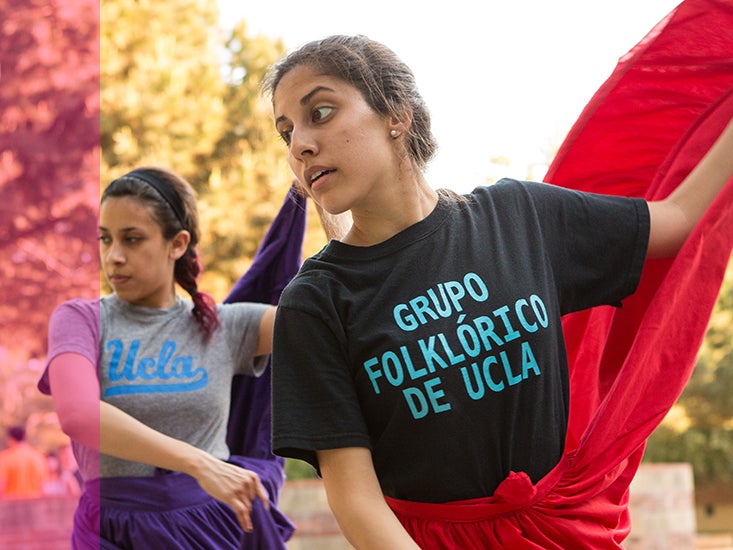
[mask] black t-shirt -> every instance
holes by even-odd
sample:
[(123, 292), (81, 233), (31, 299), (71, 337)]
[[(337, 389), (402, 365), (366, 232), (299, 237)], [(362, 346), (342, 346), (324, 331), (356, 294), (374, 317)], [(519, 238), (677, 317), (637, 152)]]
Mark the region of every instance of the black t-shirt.
[(579, 193), (545, 184), (504, 180), (459, 199), (442, 196), (431, 215), (386, 241), (371, 247), (353, 247), (334, 240), (308, 261), (281, 296), (276, 323), (273, 356), (273, 446), (276, 454), (305, 460), (317, 467), (315, 450), (357, 446), (370, 448), (383, 493), (394, 498), (425, 502), (441, 502), (489, 496), (510, 471), (525, 471), (535, 483), (557, 463), (563, 451), (569, 400), (567, 364), (560, 317), (564, 314), (602, 304), (617, 304), (636, 289), (648, 244), (649, 214), (644, 200)]

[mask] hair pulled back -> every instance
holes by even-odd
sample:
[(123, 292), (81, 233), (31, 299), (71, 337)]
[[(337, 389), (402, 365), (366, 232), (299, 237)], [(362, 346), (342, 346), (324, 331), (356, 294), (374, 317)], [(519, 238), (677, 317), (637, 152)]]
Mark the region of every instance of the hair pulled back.
[(306, 65), (333, 77), (340, 78), (358, 89), (368, 104), (377, 112), (385, 116), (396, 116), (411, 115), (412, 121), (406, 137), (406, 146), (411, 159), (423, 170), (436, 153), (437, 143), (432, 133), (429, 111), (418, 89), (413, 72), (394, 52), (382, 44), (361, 35), (351, 36), (336, 35), (310, 42), (282, 58), (271, 67), (263, 83), (263, 91), (272, 100), (277, 87), (285, 74), (298, 66)]
[[(194, 305), (192, 313), (205, 338), (209, 339), (220, 324), (214, 299), (209, 295), (199, 290), (197, 280), (202, 270), (202, 266), (197, 248), (200, 238), (199, 222), (195, 191), (186, 180), (171, 170), (159, 167), (141, 167), (111, 182), (104, 191), (101, 197), (101, 204), (109, 197), (133, 197), (151, 208), (154, 218), (159, 225), (164, 239), (169, 240), (182, 230), (187, 230), (191, 237), (186, 251), (174, 264), (174, 280), (190, 294)], [(182, 220), (176, 214), (173, 207), (155, 187), (144, 180), (149, 178), (155, 179), (157, 183), (172, 190), (180, 201)], [(144, 179), (133, 175), (140, 172)]]

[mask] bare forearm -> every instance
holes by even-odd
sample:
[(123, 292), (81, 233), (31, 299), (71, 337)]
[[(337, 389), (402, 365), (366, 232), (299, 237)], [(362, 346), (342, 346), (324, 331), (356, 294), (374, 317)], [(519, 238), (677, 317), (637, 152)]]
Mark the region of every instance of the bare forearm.
[(128, 414), (108, 403), (100, 401), (98, 380), (95, 367), (84, 357), (69, 353), (54, 358), (49, 368), (50, 383), (55, 407), (63, 430), (72, 439), (86, 446), (115, 457), (172, 470), (190, 473), (204, 458), (205, 453), (188, 444), (169, 437), (150, 428)]
[(350, 498), (340, 501), (329, 494), (329, 502), (341, 529), (348, 541), (358, 550), (380, 550), (386, 548), (397, 550), (419, 550), (418, 546), (401, 525), (382, 497), (378, 499), (373, 499), (352, 493)]
[(723, 187), (733, 176), (733, 121), (730, 121), (717, 140), (699, 163), (683, 181), (677, 189), (670, 194), (668, 200), (673, 201), (683, 208), (687, 216), (694, 222), (700, 219), (707, 208)]
[(201, 487), (211, 495), (227, 504), (233, 509), (245, 531), (253, 531), (253, 525), (250, 515), (253, 499), (259, 499), (267, 507), (269, 503), (269, 496), (255, 473), (220, 460), (210, 454), (187, 443), (170, 437), (150, 428), (108, 403), (100, 402), (100, 452), (128, 460), (144, 463), (161, 468), (188, 474), (195, 478)]
[(99, 402), (100, 436), (100, 452), (126, 460), (143, 463), (161, 468), (190, 474), (196, 476), (205, 462), (215, 459), (203, 451), (187, 443), (167, 436), (148, 427), (119, 409), (105, 402)]
[(83, 356), (71, 353), (63, 354), (52, 360), (48, 370), (54, 403), (63, 430), (74, 440), (108, 455), (165, 469), (185, 473), (193, 476), (204, 490), (232, 508), (245, 531), (251, 531), (253, 526), (250, 514), (253, 499), (258, 499), (267, 507), (269, 503), (269, 496), (256, 473), (218, 459), (212, 455), (185, 442), (168, 436), (145, 425), (130, 415), (110, 404), (99, 400), (99, 385), (94, 365)]
[(663, 257), (675, 254), (723, 187), (733, 176), (733, 121), (731, 121), (704, 157), (676, 189), (664, 200), (649, 203), (651, 219), (651, 229), (649, 245), (649, 256), (654, 257)]
[(318, 452), (318, 458), (330, 506), (347, 540), (358, 550), (380, 550), (387, 548), (394, 550), (419, 550), (418, 546), (406, 531), (385, 501), (372, 463), (370, 450), (363, 448), (345, 448)]

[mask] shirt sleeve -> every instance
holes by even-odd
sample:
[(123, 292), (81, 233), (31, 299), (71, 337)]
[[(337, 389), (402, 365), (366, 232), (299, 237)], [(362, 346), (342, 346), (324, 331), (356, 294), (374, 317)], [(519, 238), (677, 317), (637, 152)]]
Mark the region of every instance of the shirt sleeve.
[(242, 375), (260, 376), (266, 368), (269, 355), (254, 356), (258, 341), (260, 323), (263, 315), (269, 306), (265, 304), (244, 302), (219, 305), (219, 312), (229, 347), (231, 351), (235, 366), (234, 374)]
[(551, 186), (544, 186), (559, 191), (564, 198), (554, 210), (544, 214), (546, 235), (560, 230), (554, 243), (547, 248), (553, 255), (552, 260), (559, 290), (563, 314), (601, 305), (620, 306), (623, 299), (634, 293), (640, 281), (648, 246), (650, 223), (648, 205), (644, 199), (569, 191)]
[(328, 323), (319, 315), (280, 305), (278, 309), (275, 326), (275, 339), (273, 353), (273, 449), (276, 454), (307, 461), (318, 470), (315, 450), (349, 447), (372, 447), (345, 354), (344, 347)]
[(550, 263), (558, 292), (562, 314), (602, 305), (620, 305), (620, 301), (635, 291), (639, 283), (647, 252), (650, 224), (648, 206), (644, 199), (606, 195), (571, 190), (548, 184), (521, 181), (520, 192), (514, 195), (515, 202), (502, 200), (502, 207), (528, 211), (527, 223), (538, 228), (536, 236)]
[(50, 317), (48, 332), (48, 351), (45, 369), (38, 383), (38, 390), (49, 396), (51, 392), (48, 376), (48, 366), (55, 357), (64, 353), (74, 353), (84, 356), (94, 365), (99, 365), (100, 349), (100, 301), (71, 300), (63, 303), (56, 308)]

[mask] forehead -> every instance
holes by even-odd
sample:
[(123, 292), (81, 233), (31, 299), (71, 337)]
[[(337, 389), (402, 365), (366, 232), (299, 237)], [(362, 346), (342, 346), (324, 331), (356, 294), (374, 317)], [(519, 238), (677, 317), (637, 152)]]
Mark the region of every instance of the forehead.
[(299, 65), (285, 73), (280, 80), (273, 94), (273, 105), (276, 116), (280, 115), (282, 111), (296, 108), (303, 103), (313, 91), (323, 87), (341, 93), (358, 93), (354, 87), (341, 79), (324, 73), (308, 65)]
[(114, 229), (122, 226), (127, 227), (137, 227), (144, 228), (158, 225), (154, 215), (153, 207), (138, 198), (130, 196), (123, 196), (121, 197), (108, 197), (100, 206), (100, 226), (110, 229)]

